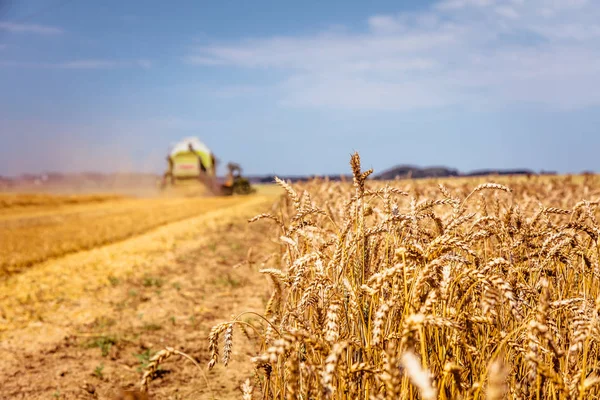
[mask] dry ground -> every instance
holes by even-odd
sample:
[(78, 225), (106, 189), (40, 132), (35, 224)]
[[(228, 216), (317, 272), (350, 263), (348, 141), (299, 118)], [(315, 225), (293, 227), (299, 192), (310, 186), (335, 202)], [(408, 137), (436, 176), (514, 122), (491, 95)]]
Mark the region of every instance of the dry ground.
[[(7, 207), (0, 213), (0, 236), (19, 243), (14, 226), (28, 226), (24, 221), (43, 217), (51, 224), (42, 235), (31, 234), (32, 239), (51, 244), (40, 246), (48, 252), (57, 240), (65, 240), (73, 243), (94, 232), (108, 232), (108, 239), (83, 246), (74, 245), (62, 254), (46, 253), (47, 261), (23, 263), (22, 268), (0, 278), (0, 399), (112, 399), (120, 388), (137, 389), (142, 369), (150, 356), (165, 346), (171, 346), (192, 355), (204, 369), (199, 371), (191, 362), (175, 358), (167, 361), (150, 387), (150, 399), (224, 399), (240, 397), (239, 385), (251, 372), (246, 358), (252, 354), (245, 339), (239, 337), (229, 369), (219, 367), (209, 373), (205, 367), (209, 358), (206, 340), (211, 326), (241, 310), (262, 311), (270, 293), (267, 281), (259, 274), (248, 274), (248, 268), (259, 269), (257, 264), (231, 267), (246, 260), (249, 248), (254, 247), (254, 254), (266, 254), (274, 249), (262, 238), (269, 225), (261, 222), (249, 226), (247, 219), (259, 213), (268, 212), (277, 192), (260, 192), (256, 195), (226, 199), (195, 199), (157, 200), (105, 199), (100, 201), (42, 206), (23, 205)], [(141, 229), (122, 235), (131, 225), (112, 221), (115, 214), (147, 224)], [(156, 216), (164, 209), (169, 209), (168, 218)], [(75, 229), (73, 237), (59, 233), (70, 229)], [(160, 222), (148, 223), (144, 218), (158, 218)], [(103, 224), (110, 219), (110, 229)], [(30, 239), (24, 234), (22, 243)], [(25, 258), (29, 252), (21, 250)]]

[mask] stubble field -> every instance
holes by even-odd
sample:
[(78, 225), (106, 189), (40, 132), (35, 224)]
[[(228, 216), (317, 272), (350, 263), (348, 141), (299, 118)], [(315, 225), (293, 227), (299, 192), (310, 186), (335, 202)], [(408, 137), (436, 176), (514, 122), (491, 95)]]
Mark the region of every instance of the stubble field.
[(0, 275), (10, 275), (26, 269), (30, 266), (48, 259), (74, 252), (89, 249), (138, 235), (165, 224), (185, 219), (198, 214), (219, 208), (233, 205), (240, 202), (240, 198), (134, 198), (105, 195), (98, 196), (0, 195)]
[[(257, 289), (265, 284), (259, 279), (246, 276), (246, 269), (231, 270), (232, 265), (245, 260), (250, 246), (259, 250), (266, 245), (259, 240), (261, 232), (249, 231), (247, 219), (271, 206), (280, 191), (263, 186), (255, 196), (209, 197), (197, 195), (184, 188), (159, 196), (134, 197), (108, 194), (94, 195), (0, 194), (0, 247), (2, 267), (0, 279), (0, 399), (115, 399), (121, 389), (137, 389), (145, 366), (151, 356), (163, 346), (170, 345), (189, 352), (200, 360), (207, 351), (204, 342), (219, 313), (230, 314), (239, 303), (260, 310), (268, 293)], [(161, 372), (164, 387), (155, 389), (152, 398), (225, 398), (236, 391), (236, 377), (251, 370), (227, 371), (212, 378), (209, 388), (189, 365), (183, 365), (176, 374), (169, 374), (168, 368)], [(199, 383), (185, 388), (182, 382)]]
[[(0, 376), (6, 384), (0, 388), (0, 398), (114, 398), (119, 388), (140, 390), (152, 399), (393, 399), (401, 398), (440, 399), (585, 399), (599, 397), (598, 313), (600, 309), (597, 207), (600, 194), (600, 179), (593, 176), (463, 179), (380, 182), (368, 181), (356, 154), (351, 162), (355, 182), (313, 182), (291, 186), (279, 181), (283, 196), (275, 192), (231, 199), (179, 199), (171, 218), (156, 216), (164, 206), (128, 207), (129, 218), (150, 225), (136, 232), (130, 225), (101, 218), (92, 224), (94, 210), (107, 203), (139, 200), (108, 199), (82, 206), (88, 214), (72, 220), (88, 235), (108, 220), (113, 236), (106, 242), (76, 242), (70, 251), (27, 262), (13, 261), (0, 285)], [(114, 233), (120, 229), (131, 233), (124, 238)]]

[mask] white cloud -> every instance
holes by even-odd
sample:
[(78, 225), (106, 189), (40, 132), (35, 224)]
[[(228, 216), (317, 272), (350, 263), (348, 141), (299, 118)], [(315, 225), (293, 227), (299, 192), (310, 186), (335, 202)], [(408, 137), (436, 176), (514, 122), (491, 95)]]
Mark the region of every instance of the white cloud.
[(444, 0), (436, 4), (436, 8), (440, 10), (451, 10), (460, 9), (471, 6), (479, 7), (483, 7), (490, 6), (496, 2), (493, 0)]
[(64, 31), (60, 28), (52, 26), (33, 24), (28, 24), (5, 22), (0, 22), (0, 30), (4, 30), (13, 33), (28, 33), (46, 35), (54, 35), (63, 33)]
[(451, 104), (459, 103), (466, 100), (450, 93), (450, 88), (421, 82), (417, 83), (405, 82), (398, 83), (394, 82), (388, 83), (363, 79), (352, 76), (338, 76), (332, 74), (315, 81), (311, 76), (297, 76), (284, 83), (283, 88), (288, 92), (282, 101), (283, 105), (297, 107), (308, 106), (358, 110), (362, 109), (371, 110), (383, 110), (406, 109), (426, 107), (440, 107)]
[(227, 86), (216, 89), (211, 90), (215, 96), (222, 98), (231, 98), (242, 97), (246, 96), (260, 93), (262, 88), (258, 86), (252, 85), (230, 85), (232, 86)]
[(54, 64), (41, 64), (45, 66), (60, 68), (65, 69), (101, 69), (114, 68), (119, 65), (116, 61), (98, 60), (78, 60), (74, 61), (66, 62)]
[(496, 13), (502, 16), (507, 18), (514, 19), (519, 18), (519, 14), (513, 7), (507, 6), (499, 6), (494, 9)]
[(397, 20), (394, 16), (386, 15), (377, 15), (369, 18), (368, 23), (369, 27), (375, 32), (384, 33), (391, 33), (399, 31), (400, 27)]
[(422, 11), (389, 15), (376, 15), (365, 19), (368, 31), (349, 33), (343, 30), (306, 36), (281, 36), (262, 38), (247, 38), (228, 43), (217, 43), (199, 47), (185, 58), (187, 62), (205, 67), (228, 66), (259, 70), (276, 70), (285, 76), (276, 91), (281, 103), (289, 106), (382, 109), (407, 109), (460, 105), (468, 107), (503, 105), (517, 102), (534, 103), (557, 108), (593, 106), (600, 105), (600, 24), (600, 2), (577, 0), (504, 0), (446, 0)]
[(224, 46), (209, 46), (201, 49), (201, 55), (188, 57), (189, 62), (200, 65), (218, 65), (229, 64), (247, 67), (270, 68), (284, 68), (304, 70), (320, 70), (340, 67), (350, 67), (359, 62), (395, 61), (401, 66), (403, 60), (412, 63), (413, 59), (407, 59), (406, 55), (412, 54), (448, 44), (454, 40), (453, 34), (442, 29), (438, 32), (415, 33), (405, 37), (404, 35), (392, 36), (350, 35), (320, 35), (315, 37), (303, 38), (286, 37), (247, 41), (238, 45)]

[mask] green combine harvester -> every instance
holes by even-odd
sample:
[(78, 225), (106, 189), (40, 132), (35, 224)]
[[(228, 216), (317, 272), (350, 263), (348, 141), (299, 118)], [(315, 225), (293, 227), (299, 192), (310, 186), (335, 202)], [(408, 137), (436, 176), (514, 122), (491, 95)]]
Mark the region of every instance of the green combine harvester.
[(168, 166), (168, 170), (164, 173), (161, 188), (165, 189), (168, 185), (175, 186), (183, 182), (196, 181), (204, 185), (212, 194), (217, 195), (249, 194), (256, 191), (250, 184), (249, 180), (241, 176), (242, 169), (238, 164), (232, 163), (227, 163), (228, 174), (224, 183), (220, 184), (216, 175), (217, 161), (212, 151), (196, 137), (190, 137), (184, 139), (173, 146), (167, 157)]

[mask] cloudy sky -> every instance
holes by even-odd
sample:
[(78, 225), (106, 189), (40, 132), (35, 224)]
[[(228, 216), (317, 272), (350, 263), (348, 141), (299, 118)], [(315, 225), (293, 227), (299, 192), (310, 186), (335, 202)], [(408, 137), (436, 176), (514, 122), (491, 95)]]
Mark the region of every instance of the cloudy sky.
[(191, 0), (167, 1), (0, 0), (0, 176), (27, 172), (93, 170), (106, 171), (162, 171), (168, 145), (185, 136), (198, 136), (224, 161), (239, 161), (247, 173), (347, 173), (350, 154), (357, 149), (365, 165), (380, 171), (395, 164), (444, 165), (466, 170), (483, 168), (525, 168), (575, 172), (600, 168), (600, 2), (592, 0), (497, 0), (281, 2), (272, 0), (203, 2)]

